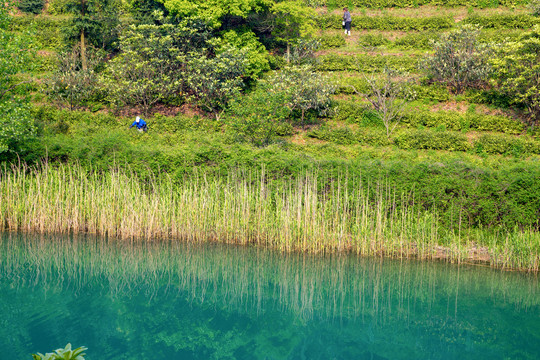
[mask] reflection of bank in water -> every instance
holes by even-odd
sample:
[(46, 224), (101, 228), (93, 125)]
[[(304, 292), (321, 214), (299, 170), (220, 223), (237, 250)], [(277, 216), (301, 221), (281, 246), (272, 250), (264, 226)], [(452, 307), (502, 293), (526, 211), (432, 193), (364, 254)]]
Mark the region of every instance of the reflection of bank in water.
[[(33, 311), (41, 309), (39, 293), (46, 299), (68, 299), (65, 305), (70, 313), (76, 309), (75, 303), (82, 302), (83, 313), (89, 307), (99, 314), (107, 314), (107, 319), (80, 318), (83, 324), (115, 321), (106, 328), (117, 327), (123, 331), (119, 336), (127, 338), (141, 326), (157, 331), (169, 323), (179, 335), (168, 335), (172, 343), (183, 343), (188, 335), (195, 342), (207, 343), (208, 338), (190, 332), (188, 320), (224, 336), (219, 329), (233, 327), (239, 332), (234, 336), (245, 336), (240, 343), (267, 342), (287, 350), (292, 358), (314, 358), (309, 355), (315, 348), (322, 356), (345, 355), (350, 347), (388, 358), (436, 358), (435, 354), (461, 354), (489, 348), (515, 346), (515, 341), (528, 337), (531, 343), (524, 347), (523, 354), (535, 355), (534, 338), (529, 335), (539, 330), (540, 290), (535, 275), (501, 272), (492, 269), (430, 262), (389, 260), (353, 256), (285, 254), (254, 247), (227, 246), (214, 244), (192, 245), (176, 242), (122, 242), (83, 237), (61, 238), (45, 236), (12, 235), (4, 235), (0, 247), (0, 294), (5, 286), (34, 294), (26, 300)], [(0, 309), (8, 308), (13, 299), (0, 297)], [(105, 309), (98, 308), (100, 299), (110, 299)], [(241, 327), (244, 321), (256, 327), (246, 332)], [(217, 336), (215, 346), (228, 341)], [(19, 331), (9, 327), (1, 331)]]
[(443, 308), (449, 317), (460, 318), (460, 307), (468, 307), (469, 295), (485, 299), (481, 302), (511, 304), (518, 309), (538, 308), (540, 304), (540, 292), (537, 279), (534, 275), (507, 273), (476, 267), (416, 261), (383, 260), (379, 258), (360, 258), (356, 256), (287, 254), (259, 249), (211, 244), (193, 245), (175, 242), (109, 242), (88, 237), (58, 238), (43, 236), (35, 238), (24, 235), (3, 235), (1, 268), (4, 276), (37, 284), (48, 282), (50, 286), (68, 287), (75, 290), (91, 284), (103, 286), (103, 291), (113, 296), (129, 296), (133, 293), (143, 292), (152, 296), (185, 296), (194, 301), (212, 304), (217, 307), (241, 309), (260, 312), (277, 308), (308, 319), (312, 317), (362, 319), (378, 322), (397, 320), (413, 320), (419, 310), (425, 313)]

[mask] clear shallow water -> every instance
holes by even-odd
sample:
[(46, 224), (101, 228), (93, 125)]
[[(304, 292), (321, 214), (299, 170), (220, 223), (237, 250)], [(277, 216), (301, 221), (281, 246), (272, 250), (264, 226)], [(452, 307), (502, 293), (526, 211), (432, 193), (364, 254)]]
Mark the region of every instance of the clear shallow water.
[(0, 245), (0, 359), (30, 359), (33, 352), (47, 352), (71, 342), (75, 346), (88, 346), (87, 359), (403, 359), (540, 359), (540, 289), (537, 277), (519, 273), (508, 273), (481, 267), (461, 266), (440, 263), (359, 258), (354, 256), (311, 256), (296, 254), (289, 255), (253, 248), (211, 245), (109, 243), (90, 238), (44, 237), (3, 234)]

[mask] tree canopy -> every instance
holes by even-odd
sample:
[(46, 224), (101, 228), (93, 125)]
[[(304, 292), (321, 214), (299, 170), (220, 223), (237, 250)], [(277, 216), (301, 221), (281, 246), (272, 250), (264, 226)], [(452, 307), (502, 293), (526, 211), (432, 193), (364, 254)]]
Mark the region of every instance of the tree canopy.
[(208, 0), (204, 1), (190, 0), (165, 0), (164, 4), (167, 10), (173, 15), (180, 17), (196, 17), (203, 20), (213, 27), (220, 27), (225, 16), (231, 16), (247, 18), (250, 13), (257, 13), (269, 9), (273, 2), (272, 0)]

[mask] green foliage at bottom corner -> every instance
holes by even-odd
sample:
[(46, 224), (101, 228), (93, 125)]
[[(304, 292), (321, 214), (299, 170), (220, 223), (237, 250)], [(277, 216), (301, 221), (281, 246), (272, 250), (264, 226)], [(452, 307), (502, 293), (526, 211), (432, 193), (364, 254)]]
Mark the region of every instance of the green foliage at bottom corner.
[(467, 151), (472, 148), (464, 134), (446, 131), (442, 132), (438, 132), (427, 130), (407, 130), (397, 135), (394, 139), (394, 144), (402, 149), (425, 149), (436, 150), (459, 151)]
[(34, 360), (84, 360), (85, 353), (83, 352), (88, 349), (83, 346), (72, 350), (70, 342), (68, 343), (65, 348), (56, 349), (53, 353), (47, 353), (44, 355), (40, 353), (36, 354), (32, 354)]

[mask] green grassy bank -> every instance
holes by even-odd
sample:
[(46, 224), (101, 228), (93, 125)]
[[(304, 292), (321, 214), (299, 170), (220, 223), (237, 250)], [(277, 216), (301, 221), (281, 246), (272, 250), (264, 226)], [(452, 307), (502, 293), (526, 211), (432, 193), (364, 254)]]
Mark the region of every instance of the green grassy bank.
[(5, 229), (15, 231), (59, 232), (83, 232), (123, 239), (143, 238), (150, 239), (167, 239), (172, 238), (195, 242), (211, 240), (228, 243), (255, 244), (291, 251), (321, 252), (344, 251), (367, 255), (383, 255), (399, 257), (440, 258), (458, 262), (471, 261), (483, 261), (499, 267), (535, 271), (540, 267), (540, 233), (527, 229), (490, 231), (461, 226), (461, 215), (456, 208), (457, 228), (451, 230), (440, 225), (437, 211), (422, 210), (414, 205), (415, 193), (399, 192), (383, 179), (364, 186), (360, 178), (343, 174), (337, 177), (307, 171), (291, 180), (269, 181), (264, 172), (234, 171), (223, 177), (186, 177), (181, 181), (174, 181), (170, 176), (156, 176), (152, 181), (142, 182), (135, 174), (117, 170), (104, 173), (87, 171), (80, 167), (45, 167), (38, 171), (22, 167), (2, 172), (0, 186), (0, 215)]

